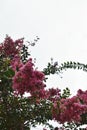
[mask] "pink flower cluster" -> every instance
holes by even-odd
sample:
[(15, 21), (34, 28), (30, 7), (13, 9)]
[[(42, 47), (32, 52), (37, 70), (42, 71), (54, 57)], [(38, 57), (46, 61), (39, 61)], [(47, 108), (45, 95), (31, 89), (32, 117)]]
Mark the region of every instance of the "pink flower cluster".
[(11, 61), (10, 66), (11, 64), (11, 66), (14, 71), (18, 71), (20, 67), (21, 68), (23, 65), (23, 64), (19, 55), (15, 55)]
[(1, 53), (6, 56), (13, 56), (17, 54), (19, 54), (20, 51), (22, 46), (23, 46), (23, 38), (21, 39), (17, 39), (19, 40), (14, 41), (8, 36), (7, 36), (4, 41), (3, 44), (0, 45), (0, 53)]
[(71, 121), (78, 122), (78, 124), (81, 120), (81, 115), (87, 112), (87, 105), (86, 104), (82, 104), (79, 99), (77, 95), (75, 96), (71, 97), (73, 98), (61, 99), (60, 101), (56, 101), (54, 104), (52, 113), (53, 115), (53, 119), (57, 120), (58, 121), (63, 124), (63, 123), (68, 122), (73, 122)]
[(25, 94), (23, 93), (28, 92), (32, 95), (35, 95), (36, 94), (40, 91), (44, 89), (45, 85), (43, 82), (44, 78), (44, 74), (42, 72), (35, 70), (34, 70), (33, 66), (34, 64), (32, 63), (32, 59), (29, 59), (28, 62), (21, 67), (20, 68), (18, 72), (16, 72), (15, 76), (13, 78), (13, 89), (17, 91), (18, 91), (19, 94)]
[(51, 88), (47, 90), (43, 89), (40, 89), (38, 95), (35, 95), (36, 97), (40, 99), (41, 97), (41, 99), (45, 99), (51, 101), (52, 102), (56, 102), (54, 101), (60, 99), (60, 90), (58, 88), (54, 89), (55, 88)]
[(39, 98), (39, 97), (44, 98), (46, 95), (44, 88), (45, 86), (44, 82), (43, 82), (45, 77), (43, 73), (39, 71), (35, 70), (34, 69), (34, 64), (32, 63), (32, 59), (30, 59), (24, 64), (21, 59), (21, 50), (23, 46), (23, 38), (21, 39), (19, 39), (15, 41), (12, 40), (11, 37), (7, 36), (4, 41), (0, 46), (0, 54), (4, 56), (6, 58), (10, 57), (9, 58), (11, 59), (10, 63), (10, 67), (15, 71), (15, 75), (12, 80), (13, 86), (12, 86), (14, 90), (20, 94), (25, 94), (23, 93), (28, 92), (32, 95), (30, 96), (35, 96)]
[(80, 88), (77, 93), (78, 99), (79, 97), (80, 102), (82, 102), (82, 104), (86, 104), (87, 106), (87, 89), (86, 91), (82, 91)]
[(47, 95), (47, 99), (53, 102), (55, 102), (55, 101), (60, 99), (60, 89), (58, 88), (51, 88), (46, 91)]

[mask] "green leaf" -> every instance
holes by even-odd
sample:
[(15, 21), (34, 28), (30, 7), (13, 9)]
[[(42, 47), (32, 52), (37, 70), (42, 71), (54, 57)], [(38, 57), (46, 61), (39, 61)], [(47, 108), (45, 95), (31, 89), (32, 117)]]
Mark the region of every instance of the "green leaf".
[(15, 73), (10, 67), (8, 70), (4, 72), (4, 75), (8, 77), (12, 77), (16, 74)]

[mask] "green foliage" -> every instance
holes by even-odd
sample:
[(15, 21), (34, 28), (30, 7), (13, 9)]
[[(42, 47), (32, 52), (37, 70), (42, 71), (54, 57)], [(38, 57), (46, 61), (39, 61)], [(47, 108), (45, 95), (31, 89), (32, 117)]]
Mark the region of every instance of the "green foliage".
[(45, 75), (55, 74), (59, 74), (60, 73), (64, 70), (71, 69), (75, 69), (82, 70), (86, 72), (87, 72), (87, 64), (83, 64), (78, 62), (66, 61), (68, 62), (61, 63), (60, 67), (57, 63), (55, 66), (55, 62), (53, 63), (49, 62), (46, 69), (45, 67), (43, 70), (43, 71)]
[(62, 92), (61, 98), (67, 98), (71, 95), (70, 92), (69, 88), (65, 88), (67, 89), (63, 89), (63, 94)]
[(8, 68), (8, 70), (4, 72), (4, 75), (9, 78), (12, 78), (15, 74), (15, 72), (10, 68)]
[(46, 75), (55, 74), (58, 70), (57, 66), (56, 66), (49, 62), (47, 66), (48, 67), (43, 69), (43, 73)]
[(28, 51), (28, 47), (25, 45), (23, 45), (21, 52), (21, 58), (23, 63), (26, 63), (28, 58), (29, 55), (30, 57), (30, 53)]
[(62, 70), (65, 69), (82, 69), (83, 71), (87, 71), (87, 63), (86, 65), (78, 62), (74, 62), (70, 61), (71, 62), (66, 61), (68, 62), (64, 62), (63, 64), (60, 64), (62, 65), (58, 68)]

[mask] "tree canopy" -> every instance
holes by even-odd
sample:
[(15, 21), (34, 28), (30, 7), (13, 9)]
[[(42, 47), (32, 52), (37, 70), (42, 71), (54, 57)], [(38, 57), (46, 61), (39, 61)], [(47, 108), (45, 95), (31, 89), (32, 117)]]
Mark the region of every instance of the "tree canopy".
[[(53, 88), (47, 89), (46, 81), (47, 79), (47, 75), (53, 74), (57, 73), (58, 74), (67, 69), (82, 69), (83, 71), (87, 71), (87, 65), (81, 63), (71, 62), (73, 61), (62, 63), (60, 67), (57, 62), (52, 62), (48, 63), (47, 67), (43, 68), (42, 72), (35, 68), (35, 65), (33, 61), (28, 50), (30, 46), (27, 46), (24, 42), (24, 38), (19, 39), (14, 41), (11, 37), (7, 36), (4, 40), (0, 45), (0, 130), (29, 130), (31, 126), (35, 127), (38, 124), (45, 124), (45, 125), (50, 127), (51, 130), (53, 130), (54, 129), (52, 125), (47, 122), (50, 120), (55, 120), (59, 123), (57, 124), (62, 124), (62, 128), (57, 128), (62, 130), (64, 129), (68, 130), (68, 128), (73, 129), (78, 129), (78, 127), (84, 124), (87, 124), (87, 90), (85, 91), (78, 89), (77, 94), (71, 97), (70, 94), (70, 90), (67, 88), (63, 89), (63, 94), (59, 88)], [(30, 94), (26, 98), (25, 93), (26, 93)], [(28, 44), (31, 45), (35, 45), (33, 44)]]

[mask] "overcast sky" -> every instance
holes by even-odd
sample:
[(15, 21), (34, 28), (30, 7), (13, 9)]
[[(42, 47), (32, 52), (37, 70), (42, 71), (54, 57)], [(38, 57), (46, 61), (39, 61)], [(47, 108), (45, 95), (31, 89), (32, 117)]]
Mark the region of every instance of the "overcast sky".
[[(0, 41), (2, 42), (4, 39), (6, 34), (10, 35), (12, 38), (17, 39), (25, 36), (25, 40), (32, 41), (37, 35), (40, 39), (37, 44), (34, 48), (30, 48), (32, 56), (32, 57), (37, 59), (37, 61), (36, 66), (37, 66), (41, 69), (46, 66), (51, 57), (53, 57), (55, 61), (59, 61), (57, 62), (61, 63), (65, 61), (78, 61), (82, 63), (86, 63), (87, 65), (87, 0), (0, 0)], [(86, 72), (70, 70), (63, 73), (63, 77), (62, 79), (57, 76), (51, 76), (48, 83), (48, 87), (56, 87), (63, 88), (68, 87), (70, 88), (72, 93), (74, 94), (78, 88), (81, 88), (85, 90), (87, 87), (87, 74)]]

